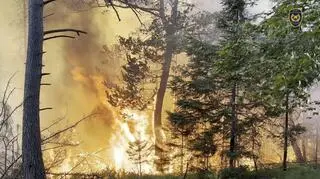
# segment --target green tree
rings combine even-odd
[[[214,131],[208,130],[209,131],[199,132],[195,135],[198,135],[190,142],[192,143],[190,148],[194,153],[193,155],[198,158],[200,158],[199,157],[203,159],[201,162],[203,166],[201,169],[206,171],[210,169],[210,163],[209,159],[216,153],[217,147],[214,140]]]
[[[177,99],[175,112],[169,113],[169,120],[172,126],[174,126],[173,131],[182,137],[180,147],[186,148],[191,153],[195,159],[203,158],[205,161],[202,169],[209,169],[209,159],[216,151],[216,145],[214,142],[215,135],[219,133],[220,125],[220,119],[223,114],[221,102],[224,98],[223,93],[218,93],[216,83],[219,80],[212,76],[210,71],[214,64],[213,62],[217,51],[217,47],[194,39],[189,39],[187,51],[190,58],[189,63],[180,67],[180,76],[175,76],[170,85],[171,88]]]
[[[272,113],[280,116],[284,115],[285,117],[283,135],[284,143],[283,166],[283,170],[287,170],[287,153],[289,133],[289,116],[296,107],[302,105],[308,96],[306,89],[310,87],[318,79],[319,61],[318,38],[315,37],[319,32],[319,22],[315,16],[318,12],[319,2],[309,1],[278,1],[274,9],[271,17],[267,19],[261,24],[263,35],[262,56],[265,60],[261,65],[267,66],[269,70],[268,74],[265,74],[268,79],[269,92],[270,102],[274,106],[278,106],[278,109],[273,109]],[[304,18],[302,26],[299,28],[292,27],[287,19],[288,14],[291,9],[300,7],[300,8],[304,9]]]
[[[235,167],[235,161],[241,157],[251,157],[256,163],[257,155],[252,154],[260,147],[259,134],[261,130],[261,124],[269,117],[264,114],[267,107],[264,103],[265,100],[262,92],[266,86],[261,85],[265,80],[265,76],[260,73],[260,53],[259,42],[255,39],[261,34],[255,33],[256,26],[246,22],[244,15],[244,8],[248,6],[248,2],[240,1],[234,2],[228,1],[224,1],[224,9],[218,19],[218,30],[223,36],[217,41],[210,42],[217,45],[212,45],[203,41],[192,39],[188,42],[189,46],[187,51],[190,59],[187,65],[181,67],[181,74],[172,81],[172,89],[177,98],[177,109],[169,116],[174,126],[177,120],[181,124],[187,125],[194,125],[197,131],[205,131],[214,133],[213,138],[219,136],[230,140],[228,155],[230,160],[229,163],[230,167]],[[179,129],[184,129],[182,125]]]
[[[146,163],[150,162],[150,156],[152,151],[153,145],[150,145],[148,141],[138,140],[129,143],[129,147],[127,151],[128,156],[129,154],[129,159],[135,164],[138,166],[139,171],[139,175],[142,176],[142,165]]]
[[[240,71],[245,64],[246,59],[243,57],[243,53],[246,52],[242,47],[242,43],[241,36],[242,26],[245,20],[244,13],[246,2],[242,0],[237,1],[229,0],[222,1],[223,8],[219,22],[219,28],[223,30],[224,38],[221,43],[221,47],[220,56],[221,57],[220,68],[221,74],[225,75],[224,76],[224,80],[228,82],[226,84],[229,89],[231,93],[230,101],[231,115],[230,121],[231,123],[230,131],[231,129],[230,138],[229,153],[230,159],[229,163],[230,167],[235,167],[235,156],[237,152],[237,135],[238,129],[237,103],[236,105],[237,97],[237,91],[240,87],[242,78],[239,74]]]
[[[172,134],[172,137],[168,143],[167,141],[167,145],[173,148],[177,148],[181,149],[177,153],[177,154],[174,153],[173,159],[178,158],[180,158],[180,172],[183,176],[184,172],[184,168],[185,162],[184,164],[185,158],[185,154],[189,150],[187,146],[188,138],[190,138],[196,132],[195,129],[195,122],[192,118],[188,118],[183,112],[183,111],[179,112],[177,109],[174,113],[169,113],[170,131],[170,134]]]

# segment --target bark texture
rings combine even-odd
[[[39,103],[42,67],[43,43],[43,0],[29,0],[28,5],[28,39],[27,54],[25,75],[23,113],[23,129],[22,146],[23,168],[23,173],[24,179],[42,179],[46,178],[42,156],[41,145],[40,125],[39,116]]]

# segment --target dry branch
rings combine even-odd
[[[79,37],[81,33],[82,34],[87,34],[87,32],[81,30],[73,29],[56,29],[52,30],[44,31],[44,35],[52,34],[54,33],[69,32],[73,32],[77,34]]]
[[[116,1],[120,3],[119,5],[114,4],[115,7],[124,8],[131,8],[129,9],[133,8],[137,10],[141,10],[141,11],[149,13],[157,17],[159,17],[159,9],[156,8],[142,7],[136,4],[129,3],[128,1],[124,0],[118,0]],[[122,4],[124,5],[121,5]]]
[[[44,86],[50,86],[52,84],[48,83],[42,83],[39,85]]]
[[[72,125],[55,133],[50,136],[45,138],[45,139],[42,140],[42,144],[50,139],[54,138],[56,136],[60,135],[60,134],[65,132],[75,127],[81,123],[83,121],[90,118],[96,114],[91,114],[89,115],[88,115],[84,117]]]
[[[52,2],[57,1],[55,0],[46,0],[48,1],[44,1],[43,4],[44,5],[46,5]]]
[[[53,13],[46,15],[42,18],[45,19],[55,14]]]
[[[20,108],[22,106],[22,102],[21,104],[17,106],[10,112],[8,116],[5,117],[3,121],[1,121],[0,127],[0,131],[1,131],[5,123],[9,120],[16,110]]]
[[[22,156],[23,155],[19,155],[6,169],[6,171],[5,169],[3,173],[0,178],[0,179],[4,179],[6,176],[9,170],[19,161]]]
[[[64,117],[60,117],[62,118],[58,118],[58,120],[54,122],[50,125],[47,127],[41,130],[41,132],[43,132],[47,130],[56,125],[64,119],[66,118]]]
[[[112,1],[113,0],[108,0],[108,1],[116,14],[119,21],[121,21],[120,15],[119,14]]]
[[[4,112],[5,108],[4,108],[7,102],[7,101],[6,99],[10,97],[7,97],[8,87],[9,89],[10,84],[16,73],[14,73],[9,79],[7,82],[3,96],[2,101],[2,106],[0,114],[1,117]]]
[[[61,38],[68,38],[75,39],[75,37],[74,36],[64,35],[58,35],[56,36],[48,37],[43,39],[44,41],[52,39]]]
[[[50,75],[50,73],[42,73],[41,76],[45,76]]]
[[[48,108],[43,108],[39,109],[39,111],[50,110],[54,109],[50,107],[46,107]]]

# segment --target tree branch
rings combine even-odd
[[[43,6],[44,6],[52,2],[57,1],[55,0],[48,0],[43,2]]]
[[[50,75],[50,73],[42,73],[41,76],[45,76]]]
[[[42,18],[45,19],[55,14],[53,13],[46,15]]]
[[[4,121],[1,121],[0,128],[0,132],[4,126],[4,125],[10,118],[15,112],[16,110],[20,108],[23,104],[22,102],[21,104],[20,104],[13,109],[9,114],[8,116],[4,116],[6,117],[2,120]]]
[[[64,119],[65,119],[65,115],[64,117],[57,118],[59,119],[57,120],[51,124],[47,127],[41,130],[41,132],[43,132],[47,130],[53,126],[57,125],[59,123]]]
[[[4,179],[6,177],[7,173],[14,165],[15,164],[19,161],[17,160],[21,160],[19,159],[23,156],[21,155],[19,155],[7,168],[4,172],[0,178],[0,179]]]
[[[124,0],[118,0],[116,1],[122,4],[125,4],[123,5],[118,5],[114,4],[115,7],[124,8],[131,8],[138,9],[145,12],[149,13],[157,17],[159,17],[159,13],[158,15],[159,9],[154,8],[142,7],[135,4],[129,3],[128,1]],[[127,6],[124,6],[125,5]]]
[[[138,14],[140,12],[136,11],[137,10],[131,7],[130,8],[133,12],[137,18],[141,25],[143,25],[143,24]]]
[[[69,32],[75,32],[79,37],[80,35],[81,34],[87,34],[87,32],[81,30],[73,29],[56,29],[52,30],[44,31],[44,35],[46,35],[54,33]]]
[[[119,21],[121,21],[121,20],[120,16],[113,3],[112,4],[112,0],[108,0],[108,1],[116,14]],[[108,2],[106,2],[106,3],[107,3]],[[106,0],[105,0],[105,1],[106,1]]]
[[[42,143],[44,143],[44,142],[49,140],[50,139],[54,138],[56,136],[69,130],[70,129],[74,128],[75,127],[80,123],[85,120],[90,118],[96,114],[91,114],[89,115],[84,117],[72,125],[55,133],[52,135],[42,140]]]
[[[52,84],[48,83],[42,83],[39,85],[44,86],[50,86]]]
[[[9,79],[7,82],[3,96],[2,101],[2,103],[0,115],[1,117],[4,112],[6,106],[7,100],[6,101],[8,89],[12,80],[16,74],[15,72]]]
[[[43,108],[39,109],[39,111],[50,110],[54,109],[50,107],[46,107],[48,108]]]
[[[44,41],[57,38],[68,38],[75,39],[75,37],[74,36],[62,35],[58,35],[56,36],[48,37],[43,39],[43,41]]]

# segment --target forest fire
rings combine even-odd
[[[128,109],[123,109],[120,115],[125,119],[121,120],[117,120],[120,124],[119,123],[121,133],[116,134],[117,141],[114,141],[113,154],[114,162],[116,170],[123,169],[130,171],[136,168],[129,159],[127,152],[129,149],[129,144],[138,141],[152,141],[153,138],[152,133],[150,135],[146,132],[150,131],[151,125],[149,125],[149,120],[146,115],[141,112]],[[144,171],[149,171],[153,168],[148,165],[144,166]],[[153,156],[148,156],[151,157]]]
[[[118,147],[114,147],[113,152],[114,157],[115,167],[116,170],[123,169],[123,162],[125,154],[125,152],[124,148],[121,148],[124,146],[120,146]]]
[[[320,23],[316,16],[320,13],[320,1],[309,1],[231,0],[124,0],[30,0],[23,2],[4,1],[0,13],[0,23],[8,25],[0,29],[0,36],[7,45],[0,46],[0,80],[8,82],[0,84],[0,178],[34,179],[57,178],[139,178],[145,175],[157,177],[200,178],[279,178],[286,176],[310,176],[318,179],[320,175],[319,155],[320,131],[320,99],[319,74],[320,64],[319,35]],[[7,79],[8,73],[17,69],[26,72],[18,77],[17,87],[13,87],[15,74]],[[13,21],[21,17],[21,22],[8,22],[9,14]],[[17,90],[19,95],[14,95]]]

